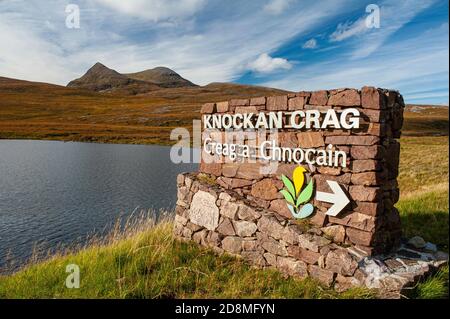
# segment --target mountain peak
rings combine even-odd
[[[159,87],[150,83],[134,80],[114,70],[107,67],[98,61],[80,78],[72,81],[66,86],[71,87],[80,88],[100,92],[108,92],[119,91],[123,93],[135,94],[147,92],[152,90],[159,89]]]
[[[150,70],[163,72],[170,73],[177,73],[171,69],[167,67],[161,66],[157,66],[159,67],[156,67]]]
[[[148,69],[140,72],[135,73],[125,74],[129,77],[133,79],[149,82],[156,84],[164,88],[187,87],[193,87],[198,86],[183,77],[173,70],[167,67],[159,66],[152,69]]]
[[[91,68],[100,67],[107,68],[105,65],[100,62],[96,62]]]
[[[100,75],[113,74],[116,76],[122,76],[121,74],[114,70],[107,67],[103,64],[99,62],[97,62],[88,70],[84,76],[91,75],[97,76]]]
[[[82,88],[95,91],[109,92],[114,91],[127,91],[131,94],[143,93],[164,88],[189,87],[197,86],[189,81],[183,78],[176,72],[169,68],[162,66],[140,72],[128,74],[122,74],[114,70],[109,68],[100,62],[96,62],[81,78],[72,81],[66,86],[73,87]]]

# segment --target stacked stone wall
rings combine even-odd
[[[342,129],[322,130],[302,130],[287,128],[278,133],[278,143],[280,147],[325,149],[329,144],[333,145],[333,150],[344,151],[347,155],[347,167],[340,167],[305,165],[310,177],[314,179],[316,191],[331,192],[327,181],[337,181],[348,193],[351,203],[337,217],[327,216],[325,213],[331,205],[314,200],[315,213],[309,221],[334,238],[336,242],[354,246],[365,251],[370,255],[388,252],[397,246],[401,237],[401,231],[399,213],[394,206],[400,197],[397,181],[400,151],[400,143],[396,140],[400,137],[403,118],[404,102],[402,96],[396,91],[368,87],[364,87],[360,90],[349,89],[309,92],[302,92],[280,96],[233,100],[222,102],[205,104],[201,111],[202,115],[215,114],[238,114],[268,112],[292,112],[300,110],[319,110],[324,113],[331,108],[339,112],[347,108],[356,108],[360,113],[360,128],[349,130]],[[212,161],[203,151],[200,171],[213,177],[218,185],[228,190],[232,190],[250,201],[253,206],[263,208],[276,213],[287,219],[293,218],[280,191],[284,187],[279,177],[283,174],[290,177],[297,164],[289,163],[280,163],[276,171],[269,174],[262,174],[260,169],[262,164],[248,163],[247,161],[233,162],[224,157]],[[223,142],[223,132],[207,135]],[[244,143],[251,144],[246,139]]]
[[[393,297],[398,297],[405,288],[413,286],[418,280],[447,262],[448,258],[447,254],[436,251],[432,244],[428,244],[425,248],[413,251],[409,245],[404,246],[393,254],[373,258],[368,256],[366,252],[354,246],[344,245],[333,233],[329,233],[330,227],[321,228],[304,222],[287,219],[268,209],[254,206],[252,202],[232,190],[225,189],[211,180],[209,176],[202,173],[186,173],[178,176],[178,198],[175,219],[174,232],[178,239],[189,242],[193,241],[202,246],[211,248],[218,254],[227,253],[242,258],[258,268],[275,268],[287,275],[304,278],[308,276],[316,279],[326,286],[333,287],[338,291],[343,291],[351,287],[358,286],[377,288]]]

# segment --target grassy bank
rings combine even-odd
[[[0,277],[0,298],[187,298],[375,298],[374,292],[364,289],[354,289],[340,294],[323,286],[311,279],[299,280],[290,278],[285,280],[279,272],[268,270],[254,270],[240,260],[228,256],[217,257],[210,251],[202,249],[193,244],[176,242],[172,236],[170,220],[156,225],[149,219],[136,222],[121,232],[115,232],[103,242],[94,241],[83,250],[65,255],[58,255],[41,263],[32,264],[13,275]],[[401,200],[397,205],[401,214],[403,229],[406,236],[420,235],[427,240],[438,244],[440,249],[448,252],[449,232],[448,172],[448,137],[413,138],[415,137],[402,138],[401,173],[399,180],[402,191]],[[446,268],[411,290],[409,296],[415,298],[439,298],[448,297],[448,268]],[[67,264],[76,264],[80,266],[81,289],[68,289],[64,286],[67,275],[65,271]]]
[[[228,256],[216,257],[212,251],[203,250],[192,244],[175,241],[172,235],[172,223],[164,222],[134,233],[126,238],[114,238],[106,246],[92,245],[87,249],[69,256],[57,256],[41,264],[33,265],[10,277],[0,278],[0,298],[174,298],[253,298],[257,297],[276,298],[320,298],[371,297],[371,293],[365,290],[356,289],[340,295],[331,290],[322,288],[314,280],[285,280],[277,271],[268,271],[254,270],[241,261]],[[81,289],[66,289],[65,284],[65,268],[68,263],[80,265]]]
[[[11,276],[0,277],[0,298],[376,298],[375,292],[367,289],[356,288],[340,294],[333,290],[322,286],[316,281],[308,278],[303,280],[283,277],[280,273],[274,270],[261,270],[251,269],[244,261],[227,256],[216,256],[212,251],[199,248],[196,244],[177,242],[172,235],[172,224],[169,220],[155,225],[149,220],[137,222],[138,227],[130,227],[123,232],[114,234],[104,243],[92,242],[86,249],[67,255],[57,255],[41,263],[33,264]],[[445,249],[448,242],[448,215],[439,214],[448,210],[448,202],[444,195],[427,195],[399,203],[406,233],[418,234],[439,243]],[[414,288],[408,296],[415,298],[442,298],[448,296],[448,268],[445,269]],[[80,289],[69,289],[65,287],[66,267],[69,263],[80,266]],[[420,208],[431,197],[435,205],[435,210],[429,210],[426,216]]]
[[[177,242],[172,235],[172,222],[166,221],[155,225],[149,220],[137,222],[138,227],[131,227],[120,233],[114,234],[104,242],[92,242],[87,248],[75,253],[57,255],[41,263],[32,264],[24,269],[10,276],[0,276],[0,298],[205,298],[376,298],[375,292],[366,289],[356,288],[340,294],[333,290],[322,286],[316,280],[285,278],[275,270],[258,270],[250,267],[241,260],[226,256],[217,257],[212,251],[199,248],[195,244]],[[419,235],[438,244],[441,249],[448,251],[448,190],[440,192],[431,192],[408,198],[399,203],[405,235]],[[448,298],[448,267],[413,288],[407,295],[413,298]],[[81,289],[67,289],[65,285],[67,274],[65,270],[68,264],[75,264],[80,267]]]

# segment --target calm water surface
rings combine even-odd
[[[197,164],[173,164],[169,157],[170,148],[161,146],[119,145],[79,143],[70,143],[47,141],[0,140],[0,267],[4,266],[11,255],[18,262],[27,260],[36,244],[45,248],[53,248],[60,244],[69,244],[81,241],[89,234],[102,232],[109,227],[121,216],[125,217],[137,209],[172,210],[176,201],[176,176],[181,172],[197,170]]]

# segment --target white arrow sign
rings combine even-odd
[[[337,182],[333,181],[327,180],[327,182],[333,192],[334,193],[328,193],[317,191],[316,194],[316,199],[323,202],[331,203],[334,205],[327,211],[326,215],[333,216],[337,216],[347,205],[350,201],[345,193]]]

